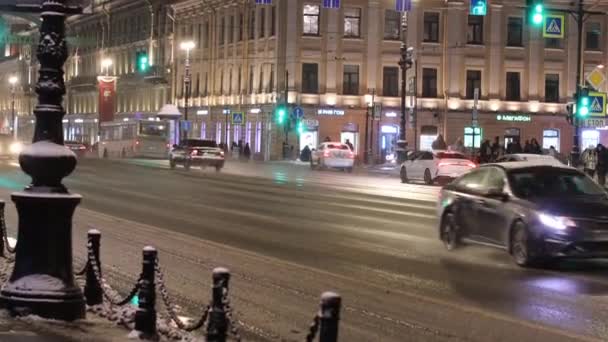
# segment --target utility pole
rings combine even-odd
[[[285,146],[289,147],[289,133],[291,122],[291,117],[289,114],[289,105],[288,92],[288,88],[289,72],[286,68],[285,73],[285,80],[284,97],[285,109],[287,112],[287,116],[288,116],[284,126],[285,138]]]
[[[190,87],[191,83],[190,68],[190,49],[186,49],[185,72],[184,80],[185,84],[185,106],[184,110],[185,126],[183,130],[184,131],[183,136],[184,134],[183,140],[187,140],[189,131],[188,122],[188,109],[189,105]]]
[[[583,49],[582,44],[584,23],[585,19],[584,0],[579,0],[577,10],[575,15],[575,19],[577,23],[578,34],[577,49],[577,62],[576,85],[577,93],[578,91],[579,85],[583,85]],[[573,137],[573,146],[571,154],[571,161],[573,166],[578,166],[580,154],[580,121],[575,113],[573,117],[574,134]]]
[[[406,152],[405,149],[407,144],[406,139],[406,91],[407,65],[406,58],[407,60],[407,49],[408,51],[407,43],[408,21],[408,11],[403,12],[402,25],[402,32],[401,59],[399,62],[401,69],[401,113],[400,122],[399,139],[397,143],[398,159],[399,163],[405,161]]]

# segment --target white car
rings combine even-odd
[[[313,170],[320,168],[328,168],[341,169],[348,172],[352,172],[355,157],[354,153],[348,145],[338,142],[323,142],[317,149],[313,149],[311,153],[310,164]]]
[[[510,162],[527,161],[531,161],[537,163],[543,163],[549,165],[553,165],[560,166],[564,164],[558,159],[553,156],[549,155],[535,154],[530,154],[522,153],[520,154],[511,154],[505,155],[497,159],[496,163]]]
[[[449,151],[422,151],[416,152],[409,155],[407,160],[401,165],[400,172],[400,178],[402,183],[407,183],[411,180],[423,180],[426,184],[430,185],[436,182],[442,183],[446,183],[462,175],[472,169],[478,167],[475,163],[471,161],[462,153]]]

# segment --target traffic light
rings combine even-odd
[[[280,105],[276,107],[275,112],[275,118],[277,123],[280,124],[286,123],[285,122],[287,115],[287,110],[285,106],[284,105]]]
[[[538,26],[542,24],[544,19],[544,5],[543,0],[527,0],[527,10],[529,22],[534,25]]]
[[[576,117],[583,118],[588,116],[590,112],[591,101],[589,97],[589,88],[580,86],[577,88],[576,99]]]
[[[484,16],[487,14],[487,0],[470,0],[470,9],[469,14],[471,15]]]
[[[141,51],[136,54],[136,63],[138,72],[139,72],[143,73],[147,71],[149,66],[149,59],[147,53],[143,51]]]

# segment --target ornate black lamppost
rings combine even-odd
[[[65,38],[65,18],[67,14],[76,13],[78,9],[66,5],[66,0],[45,0],[41,7],[32,9],[41,11],[42,20],[37,55],[40,64],[39,77],[36,87],[38,103],[34,111],[36,122],[33,144],[25,148],[18,159],[24,172],[31,176],[32,182],[24,191],[12,194],[19,216],[18,237],[14,270],[9,280],[0,291],[0,305],[16,315],[34,314],[42,317],[64,320],[73,320],[85,317],[85,304],[82,292],[75,282],[72,266],[72,216],[81,199],[79,195],[70,194],[61,180],[70,174],[76,166],[76,156],[63,145],[62,117],[66,114],[61,102],[65,92],[63,65],[67,58],[67,48]]]

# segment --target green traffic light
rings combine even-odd
[[[277,120],[279,124],[282,124],[284,121],[286,114],[286,110],[283,108],[279,108],[277,111]]]
[[[581,102],[583,106],[588,106],[589,104],[589,98],[585,97],[586,98],[582,98]]]
[[[541,24],[543,20],[543,15],[540,13],[535,13],[533,16],[533,23],[536,24]]]
[[[535,7],[536,14],[537,13],[542,13],[543,11],[543,5],[541,4],[537,4]]]
[[[589,109],[586,107],[581,107],[580,112],[580,116],[587,116],[589,113]]]
[[[139,71],[143,72],[147,70],[148,66],[148,57],[145,55],[140,55],[140,56],[138,59],[138,67]]]
[[[298,122],[297,129],[298,134],[302,134],[303,132],[303,127],[302,122]]]

